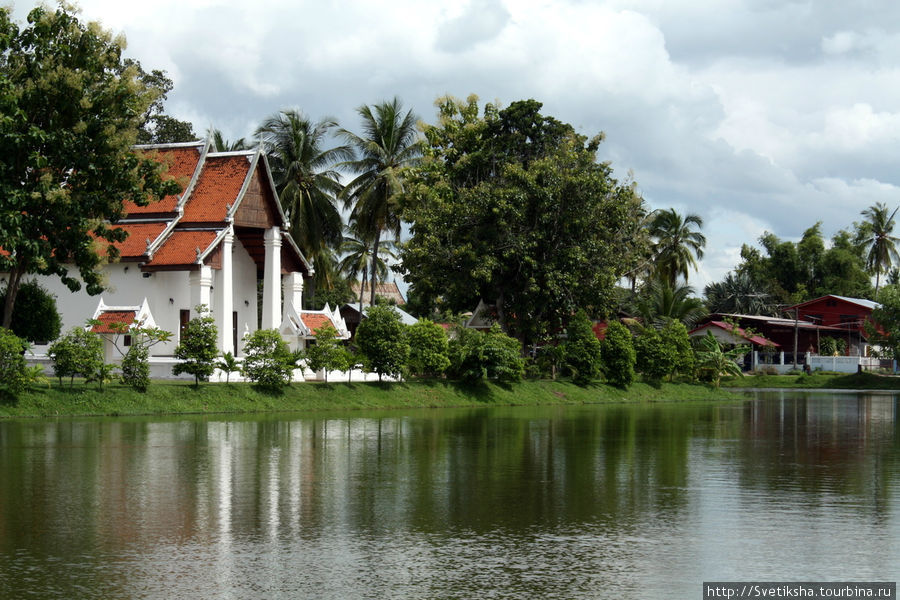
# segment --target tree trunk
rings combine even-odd
[[[2,327],[10,329],[15,300],[20,287],[21,279],[25,269],[21,266],[17,266],[9,275],[10,279],[6,289]]]
[[[371,277],[370,304],[371,306],[375,306],[375,286],[377,275],[377,271],[376,264],[380,240],[381,229],[378,229],[375,234],[375,237],[373,245]]]

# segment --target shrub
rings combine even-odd
[[[11,330],[19,337],[30,342],[48,342],[57,338],[61,330],[61,318],[57,308],[56,297],[41,286],[34,279],[21,284],[16,297],[16,303],[12,313]],[[6,294],[5,290],[0,296],[0,320],[2,320]]]
[[[627,328],[618,321],[612,321],[607,328],[605,338],[601,345],[601,366],[606,378],[612,385],[626,389],[634,382],[634,367],[636,358],[631,335]]]
[[[681,375],[693,378],[695,367],[695,358],[691,340],[686,327],[682,322],[675,320],[671,320],[666,325],[659,333],[663,341],[672,349],[674,356],[674,364],[673,373],[677,373]]]
[[[131,346],[123,358],[121,366],[122,372],[122,381],[137,391],[142,392],[146,392],[150,382],[149,351],[147,346],[136,344]]]
[[[456,338],[451,342],[449,352],[451,364],[449,372],[452,376],[468,381],[476,381],[487,378],[507,382],[520,380],[524,374],[525,362],[519,351],[519,342],[503,333],[496,323],[489,332],[463,328],[458,329]]]
[[[247,378],[263,387],[277,388],[290,383],[294,366],[291,353],[287,345],[275,329],[260,329],[245,338],[243,372]]]
[[[636,360],[636,367],[648,380],[657,382],[671,374],[675,367],[676,361],[675,349],[664,341],[659,332],[649,327],[633,340]]]
[[[445,330],[439,325],[427,319],[422,319],[407,329],[407,338],[409,345],[409,355],[408,366],[411,373],[418,375],[439,376],[449,367],[450,361],[448,356],[449,346]]]
[[[395,377],[400,377],[406,364],[409,348],[405,336],[405,327],[401,321],[399,316],[389,305],[370,306],[365,318],[358,327],[356,333],[356,342],[363,358],[364,370],[377,373],[381,382],[383,375]]]
[[[86,381],[92,379],[104,363],[103,356],[103,343],[100,337],[79,327],[75,327],[52,344],[48,350],[49,355],[53,362],[54,372],[61,382],[64,377],[70,377],[70,388],[76,376],[83,376]]]
[[[590,320],[584,311],[578,311],[569,324],[567,331],[567,339],[563,350],[566,366],[571,370],[574,382],[580,385],[585,384],[596,378],[599,372],[600,360],[600,343],[593,331]]]
[[[338,337],[338,333],[330,324],[316,330],[315,343],[307,348],[302,354],[302,359],[306,359],[307,367],[314,371],[324,370],[326,383],[328,371],[345,370],[347,361],[345,350]]]
[[[189,373],[195,377],[195,386],[199,386],[201,379],[206,382],[217,366],[216,362],[218,355],[217,343],[218,333],[214,318],[210,314],[207,306],[200,304],[195,309],[199,316],[189,320],[182,333],[180,342],[175,351],[175,357],[183,361],[173,366],[173,374]]]
[[[27,341],[21,339],[10,330],[0,327],[0,390],[13,394],[21,392],[24,388],[28,379],[26,368],[26,362],[24,354],[28,347]]]

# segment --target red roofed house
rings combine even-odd
[[[865,328],[865,324],[871,315],[873,310],[879,306],[876,302],[870,300],[831,295],[827,295],[787,308],[788,313],[796,311],[798,319],[813,322],[819,325],[837,328],[843,331],[848,343],[846,352],[847,356],[865,355],[867,344]]]
[[[103,266],[108,287],[99,300],[82,292],[72,293],[56,278],[39,278],[41,284],[57,296],[64,329],[83,325],[91,315],[103,322],[122,317],[119,312],[145,307],[146,313],[132,318],[150,319],[156,326],[173,333],[172,341],[154,346],[150,352],[158,365],[174,354],[183,326],[196,315],[195,306],[202,304],[209,306],[219,332],[219,351],[242,355],[242,336],[259,328],[280,329],[292,347],[303,348],[313,329],[295,323],[291,318],[317,323],[328,319],[343,336],[347,328],[333,311],[301,311],[303,279],[313,274],[313,268],[287,233],[289,225],[280,204],[265,155],[261,151],[212,152],[208,141],[187,143],[136,147],[139,152],[155,153],[169,164],[169,174],[183,183],[183,193],[143,207],[126,202],[126,217],[116,224],[130,233],[128,239],[116,245],[121,255],[118,261]],[[261,323],[257,316],[257,280],[263,280]],[[166,368],[154,369],[154,376],[162,376]]]

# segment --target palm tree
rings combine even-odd
[[[706,242],[705,236],[698,231],[693,231],[694,227],[701,229],[703,225],[703,219],[695,214],[689,214],[683,217],[673,209],[657,211],[650,221],[650,236],[654,238],[653,251],[655,263],[655,271],[659,277],[668,282],[673,288],[679,275],[687,282],[689,268],[697,269],[697,260],[701,259]]]
[[[652,280],[647,283],[642,291],[643,297],[638,303],[638,313],[646,324],[661,328],[669,321],[674,320],[680,321],[690,328],[700,319],[708,313],[701,300],[692,296],[694,292],[693,288],[684,284],[669,285],[665,280]]]
[[[359,299],[360,311],[362,311],[363,294],[368,272],[374,272],[377,280],[383,281],[387,278],[388,272],[387,259],[396,259],[393,242],[389,241],[380,243],[377,256],[373,256],[373,240],[367,238],[359,232],[354,222],[349,228],[351,235],[345,236],[340,248],[341,253],[343,257],[339,267],[341,272],[350,280],[357,280],[362,273]]]
[[[221,152],[227,152],[250,149],[250,146],[246,143],[244,138],[240,138],[233,142],[226,140],[220,130],[215,128],[210,128],[207,135],[211,140],[216,151]]]
[[[404,114],[401,102],[396,97],[391,101],[386,101],[372,107],[364,105],[356,109],[362,119],[362,136],[342,129],[338,133],[356,152],[357,156],[342,165],[358,175],[347,184],[342,195],[345,201],[345,208],[352,208],[351,217],[365,235],[372,238],[372,256],[378,256],[382,232],[389,232],[398,240],[401,226],[397,197],[402,190],[406,170],[417,162],[421,154],[421,145],[417,138],[416,127],[416,117],[411,110]],[[376,274],[374,270],[369,273],[371,280],[371,293],[370,302],[374,305]]]
[[[338,246],[342,242],[343,222],[336,203],[342,188],[339,175],[334,166],[353,157],[351,149],[345,145],[323,150],[324,139],[337,124],[332,118],[313,122],[298,110],[285,110],[266,119],[257,131],[269,160],[282,206],[291,224],[291,235],[305,255],[316,263],[316,283],[328,287],[328,269],[324,268],[329,259],[333,260],[330,249]]]
[[[895,224],[894,219],[899,207],[889,214],[887,205],[879,202],[860,213],[866,218],[859,228],[859,242],[866,252],[865,263],[868,270],[875,273],[876,277],[875,295],[877,299],[881,274],[889,271],[893,263],[898,260],[898,253],[896,245],[900,238],[891,235]]]
[[[723,281],[712,283],[706,286],[704,290],[707,306],[711,312],[756,315],[775,315],[774,301],[771,295],[755,282],[748,272],[729,272]]]

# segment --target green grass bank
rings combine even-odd
[[[665,382],[658,387],[638,382],[625,391],[599,383],[581,387],[566,381],[541,381],[527,380],[516,384],[504,385],[489,383],[474,385],[443,381],[416,381],[401,383],[302,383],[289,386],[280,392],[267,392],[249,384],[201,384],[196,390],[190,382],[154,381],[146,393],[138,393],[122,385],[107,385],[100,391],[96,386],[76,382],[73,388],[54,382],[50,387],[34,388],[14,398],[0,398],[0,418],[75,416],[103,416],[291,412],[334,410],[502,406],[523,406],[688,401],[725,401],[737,398],[733,392],[712,389],[708,386]]]
[[[802,374],[780,375],[750,375],[740,378],[723,379],[721,386],[725,388],[781,388],[816,389],[900,390],[900,377],[863,373],[846,374],[830,372],[815,372],[809,375]]]

